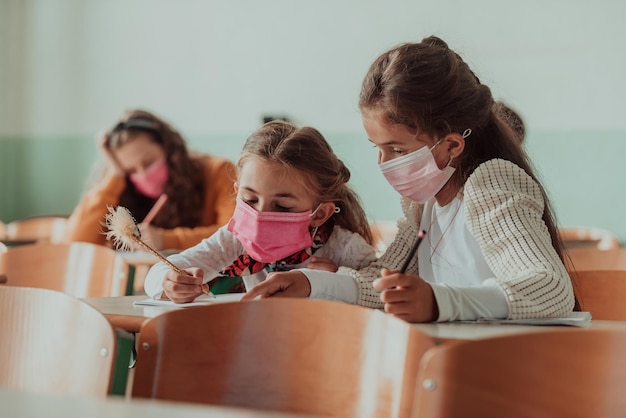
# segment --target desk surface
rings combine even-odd
[[[184,308],[173,308],[158,306],[144,306],[146,305],[137,306],[133,305],[133,301],[147,298],[147,295],[137,295],[133,296],[109,297],[84,298],[83,300],[97,309],[104,314],[115,327],[118,327],[130,332],[138,332],[142,324],[148,319],[170,310],[182,309]]]
[[[124,418],[205,418],[213,417],[236,418],[289,418],[304,417],[307,415],[295,414],[287,414],[221,406],[199,405],[151,400],[126,400],[120,397],[103,398],[75,397],[68,396],[11,391],[0,389],[0,416],[4,417],[19,418],[45,417],[64,418],[103,418],[107,417]]]
[[[477,339],[528,332],[538,332],[564,328],[564,326],[501,325],[495,324],[467,323],[452,323],[437,323],[415,324],[419,329],[428,335],[440,341]],[[148,319],[168,311],[186,308],[175,308],[156,306],[134,306],[132,301],[146,298],[145,294],[141,296],[104,297],[96,298],[88,298],[82,299],[106,315],[114,326],[124,329],[130,332],[138,332],[142,324]],[[589,328],[626,327],[626,322],[593,320]]]

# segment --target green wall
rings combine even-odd
[[[595,226],[613,230],[622,242],[626,242],[626,223],[622,220],[626,199],[622,191],[626,189],[626,176],[622,175],[623,157],[626,153],[626,132],[528,132],[526,147],[553,203],[559,224],[563,226]],[[23,217],[44,214],[68,214],[78,201],[97,157],[94,142],[88,137],[64,138],[28,138],[6,137],[0,139],[0,219],[6,222]],[[396,193],[389,187],[376,166],[377,151],[367,141],[363,133],[333,133],[323,132],[335,150],[352,172],[352,184],[361,197],[369,217],[373,220],[396,219],[400,214],[399,199]],[[188,139],[190,147],[202,151],[209,152],[235,160],[247,134],[199,136]]]

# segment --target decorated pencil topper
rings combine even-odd
[[[111,206],[107,206],[108,212],[105,217],[104,226],[108,228],[106,235],[107,240],[112,240],[115,248],[128,251],[132,249],[138,244],[158,258],[179,274],[184,275],[188,274],[171,262],[161,254],[142,240],[140,231],[133,216],[128,209],[122,206],[118,206],[115,208]],[[206,283],[202,285],[203,293],[212,295]]]

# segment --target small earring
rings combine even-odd
[[[471,135],[472,131],[472,129],[468,128],[462,133],[463,140],[464,139],[465,139]]]

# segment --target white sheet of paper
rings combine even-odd
[[[138,300],[133,302],[134,305],[162,306],[169,307],[180,307],[182,308],[196,306],[201,306],[219,303],[238,301],[242,298],[245,293],[230,293],[226,294],[219,294],[214,297],[206,295],[202,295],[196,298],[193,302],[177,304],[169,300],[160,300],[149,298]]]
[[[490,324],[511,325],[562,325],[584,327],[590,325],[592,317],[590,312],[571,312],[567,317],[555,318],[520,319],[491,319],[483,318],[476,321],[460,321],[462,322],[466,322]]]

